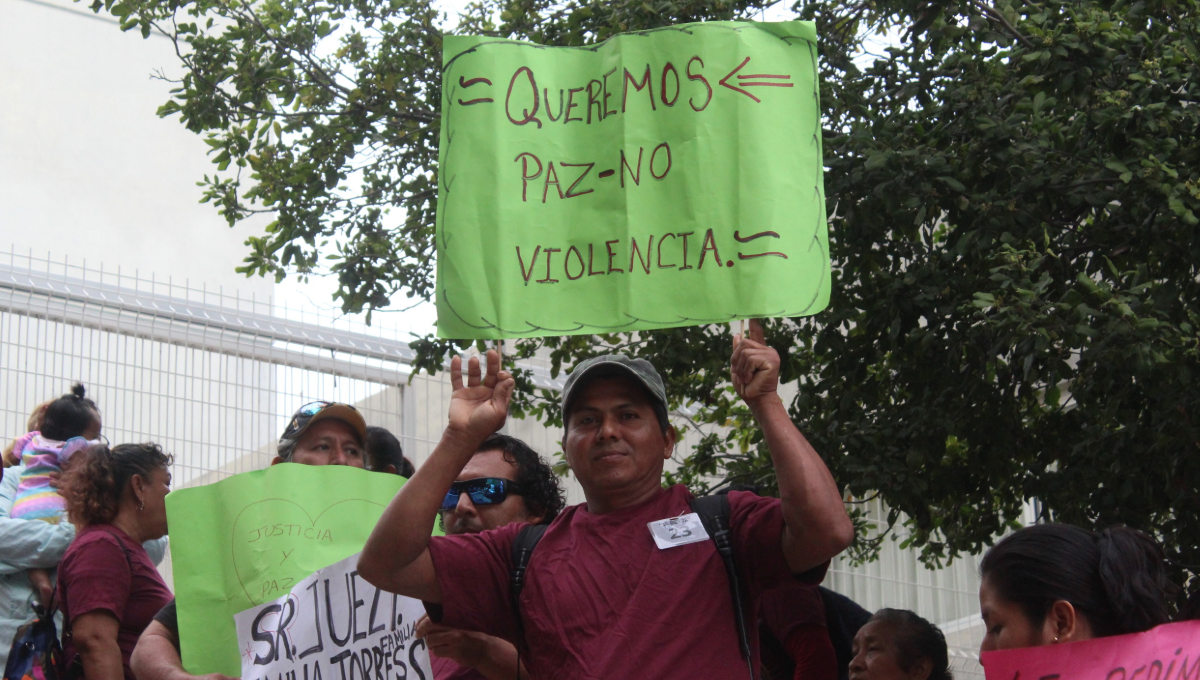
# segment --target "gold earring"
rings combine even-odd
[[[1053,639],[1052,644],[1055,644],[1059,642],[1059,637],[1057,636],[1056,635]]]

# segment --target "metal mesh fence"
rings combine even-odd
[[[81,263],[11,253],[0,257],[0,427],[7,437],[23,432],[29,412],[39,403],[66,393],[73,382],[82,381],[102,411],[105,436],[114,443],[153,440],[177,456],[173,474],[181,486],[210,482],[233,473],[261,468],[270,462],[277,435],[294,409],[317,398],[378,406],[367,420],[394,427],[399,423],[397,405],[408,370],[398,352],[408,346],[378,330],[365,333],[344,319],[324,318],[317,312],[274,307],[272,300],[238,295],[126,271],[109,271]],[[392,399],[378,396],[391,390]]]
[[[407,456],[419,466],[428,456],[441,433],[451,390],[446,373],[409,379],[411,354],[403,327],[375,328],[312,306],[289,308],[266,296],[253,296],[136,271],[106,270],[101,265],[12,251],[0,254],[0,435],[8,440],[24,432],[29,413],[37,404],[65,393],[73,382],[82,381],[102,411],[105,436],[113,443],[153,440],[175,455],[175,487],[198,485],[269,465],[285,421],[301,404],[320,399],[355,404],[369,424],[389,428],[400,438]],[[975,650],[983,631],[978,617],[976,560],[966,558],[938,571],[922,568],[913,552],[887,542],[878,561],[857,567],[837,558],[825,585],[874,610],[885,606],[911,609],[944,627],[951,649],[953,669],[961,679],[983,678]],[[550,459],[561,450],[561,433],[533,421],[510,419],[505,432],[523,439]],[[540,386],[557,387],[544,363],[532,364]],[[583,502],[582,489],[568,476],[568,503]],[[679,448],[688,451],[698,435],[690,431]]]
[[[979,614],[978,590],[979,586],[978,557],[970,556],[958,559],[939,569],[928,568],[918,560],[916,551],[899,547],[906,533],[899,527],[892,537],[884,540],[878,559],[866,564],[854,565],[843,556],[835,558],[823,585],[845,595],[872,612],[884,607],[912,610],[940,627],[945,635],[949,649],[951,669],[958,680],[982,680],[984,675],[977,651],[985,629]],[[887,508],[877,499],[867,504],[867,518],[879,526],[887,515]]]

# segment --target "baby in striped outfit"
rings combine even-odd
[[[72,392],[53,401],[47,406],[40,431],[30,432],[17,440],[14,449],[24,467],[19,479],[16,497],[9,516],[14,519],[39,520],[57,524],[65,514],[65,500],[58,493],[52,482],[71,456],[99,441],[101,418],[95,403],[85,397],[85,388],[81,383],[72,386]],[[41,569],[30,569],[28,573],[31,583],[37,590],[44,605],[48,603],[52,590],[48,571]]]

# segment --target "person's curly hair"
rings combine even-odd
[[[71,456],[59,484],[60,493],[65,497],[68,515],[74,524],[81,526],[110,523],[118,513],[122,497],[133,476],[137,475],[147,479],[154,470],[166,470],[173,462],[173,456],[164,452],[155,442],[138,444],[124,444],[111,447],[101,444],[94,445]]]
[[[502,434],[493,434],[479,447],[477,451],[502,450],[505,460],[516,465],[518,470],[515,481],[521,489],[526,508],[530,515],[542,517],[541,523],[548,524],[565,508],[565,495],[553,470],[536,452],[520,439]]]
[[[553,470],[534,450],[521,440],[510,436],[496,433],[492,435],[477,448],[476,453],[498,450],[502,452],[505,460],[517,466],[516,484],[521,488],[521,496],[530,517],[541,516],[541,524],[548,524],[565,508],[565,495]],[[443,510],[439,515],[439,524],[442,520]]]

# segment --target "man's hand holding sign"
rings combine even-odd
[[[800,573],[814,566],[812,554],[835,554],[844,548],[842,536],[822,531],[823,526],[836,526],[846,519],[841,496],[831,474],[816,452],[793,424],[777,392],[781,359],[776,351],[765,344],[764,332],[760,320],[752,319],[749,323],[749,337],[735,336],[731,365],[732,382],[739,396],[746,402],[763,431],[776,471],[786,526],[783,536],[783,548],[793,571]]]
[[[405,480],[395,475],[373,473],[347,466],[315,466],[289,463],[233,476],[218,483],[177,491],[167,496],[167,510],[172,522],[174,570],[182,658],[189,673],[235,675],[249,666],[248,680],[290,670],[314,672],[318,660],[325,680],[332,666],[360,659],[386,635],[391,657],[412,666],[407,656],[415,644],[398,617],[407,605],[387,593],[377,593],[349,570],[338,570],[337,565],[359,552],[373,524]],[[287,645],[282,644],[277,628],[282,623],[289,632]],[[272,607],[277,608],[255,624],[255,618]],[[317,587],[313,572],[324,574]],[[358,618],[346,620],[351,607]],[[239,638],[237,619],[244,622]]]

